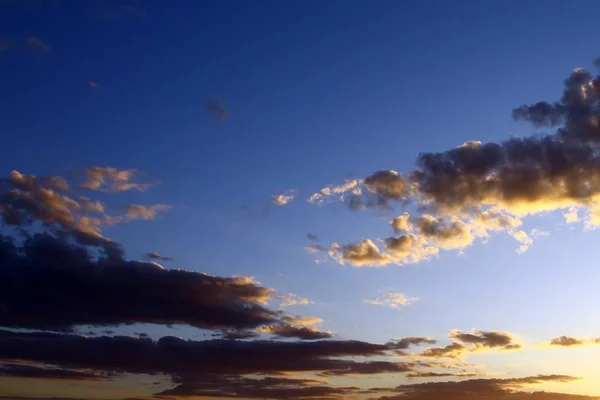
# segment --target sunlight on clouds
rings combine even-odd
[[[407,297],[405,294],[396,292],[389,292],[382,296],[376,299],[368,300],[364,300],[364,303],[389,307],[392,308],[397,308],[409,305],[417,301],[419,299],[415,297]]]

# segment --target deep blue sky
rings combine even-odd
[[[173,266],[222,275],[251,275],[283,292],[298,293],[317,302],[297,312],[318,315],[343,336],[372,340],[421,333],[440,336],[453,327],[514,329],[541,335],[547,326],[527,315],[512,315],[513,320],[482,317],[474,322],[469,316],[494,305],[503,316],[529,297],[528,283],[541,277],[540,267],[557,274],[570,261],[559,245],[566,239],[557,233],[519,257],[513,239],[502,237],[469,250],[463,258],[450,253],[424,265],[376,270],[341,267],[335,263],[313,264],[313,257],[304,251],[306,233],[313,232],[328,242],[345,242],[384,236],[386,216],[376,212],[348,213],[343,207],[319,209],[305,204],[305,198],[326,184],[340,182],[351,173],[361,177],[380,169],[410,170],[419,152],[442,151],[470,140],[493,141],[534,132],[528,125],[514,123],[509,112],[516,105],[560,97],[562,80],[575,65],[589,66],[600,49],[589,45],[600,37],[599,1],[258,1],[185,1],[103,2],[60,0],[0,5],[0,39],[21,42],[33,35],[50,47],[49,51],[14,47],[0,53],[0,99],[1,171],[62,174],[96,164],[138,169],[162,185],[144,194],[125,193],[116,202],[129,202],[168,203],[175,209],[154,222],[134,222],[108,229],[106,234],[124,244],[132,259],[152,249],[174,257]],[[257,211],[275,195],[293,187],[300,194],[294,203],[276,210],[265,220],[241,219],[240,204]],[[420,297],[422,301],[404,310],[386,310],[361,303],[389,289]],[[480,288],[474,280],[488,279],[499,287],[514,285],[515,293],[498,304],[491,288]],[[228,119],[220,121],[203,106],[213,96],[223,99],[229,111]],[[544,278],[535,290],[550,297],[557,289],[558,281]],[[481,304],[462,304],[457,293],[471,291],[481,297]],[[583,254],[596,238],[591,232],[576,238]],[[440,305],[466,308],[455,313],[440,312]],[[523,272],[527,278],[515,284],[513,277]],[[577,301],[600,300],[592,294]],[[538,270],[522,272],[535,263]],[[343,312],[353,306],[354,315]]]

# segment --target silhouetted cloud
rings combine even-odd
[[[312,340],[327,339],[332,337],[331,332],[323,331],[317,328],[308,326],[296,326],[284,324],[279,324],[277,325],[272,325],[259,328],[260,332],[270,334],[284,338],[294,338],[304,340]]]
[[[513,335],[507,332],[491,331],[484,331],[476,329],[472,329],[471,333],[467,333],[456,330],[451,331],[449,335],[450,338],[461,342],[467,345],[471,345],[470,351],[476,351],[484,349],[516,350],[521,349],[521,345],[515,342]]]
[[[114,374],[106,373],[99,374],[88,372],[75,370],[37,366],[33,365],[10,363],[0,363],[0,377],[11,377],[43,379],[62,380],[77,380],[94,381],[109,380]]]
[[[285,341],[260,340],[248,341],[219,339],[215,340],[195,341],[172,337],[164,337],[156,341],[146,338],[119,336],[88,337],[69,334],[11,332],[0,330],[0,360],[21,360],[54,365],[58,367],[68,366],[72,369],[90,369],[128,373],[145,373],[182,374],[186,373],[231,375],[260,373],[269,374],[288,372],[313,371],[317,372],[361,370],[360,362],[344,359],[349,356],[370,356],[385,355],[389,346],[349,340]]]
[[[530,385],[549,382],[562,383],[571,382],[579,378],[563,375],[539,375],[520,378],[494,379],[474,379],[457,382],[430,382],[397,386],[394,390],[398,395],[380,397],[376,400],[435,400],[443,398],[449,400],[479,399],[500,400],[524,400],[528,399],[551,400],[571,400],[598,399],[593,397],[543,392],[529,393],[516,391]]]
[[[254,327],[276,321],[278,315],[262,306],[270,297],[273,290],[257,285],[252,279],[241,277],[223,278],[180,270],[167,270],[153,263],[103,258],[94,261],[86,249],[45,234],[34,235],[21,245],[16,245],[11,239],[0,236],[0,254],[3,261],[0,265],[0,303],[3,309],[0,325],[11,326],[69,329],[78,324],[98,325],[143,322],[167,324],[183,323],[199,327]]]

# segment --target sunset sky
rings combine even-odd
[[[600,224],[600,3],[596,1],[400,1],[310,0],[138,1],[0,0],[0,359],[0,400],[58,399],[63,400],[325,399],[420,400],[592,400],[600,397],[600,320],[594,312],[600,301],[600,271],[595,260]]]

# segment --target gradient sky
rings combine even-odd
[[[342,264],[324,252],[310,253],[304,247],[356,244],[365,239],[380,240],[394,234],[388,222],[403,213],[400,203],[351,211],[343,199],[316,205],[306,200],[325,186],[363,179],[380,170],[395,170],[405,175],[415,168],[419,153],[443,152],[469,141],[494,142],[537,134],[553,134],[557,127],[538,127],[512,118],[511,111],[522,104],[560,100],[564,81],[576,66],[596,73],[592,62],[598,55],[600,2],[592,1],[311,1],[12,1],[0,1],[0,129],[2,137],[1,177],[13,171],[40,176],[60,176],[77,183],[93,165],[138,171],[135,182],[156,183],[148,190],[85,194],[106,203],[109,215],[130,215],[130,204],[165,204],[171,208],[150,217],[123,217],[132,222],[106,224],[101,234],[124,247],[127,260],[140,260],[151,251],[174,259],[160,262],[165,268],[179,268],[221,277],[248,276],[282,296],[294,295],[311,303],[282,307],[287,314],[323,318],[317,328],[332,333],[332,340],[350,339],[381,344],[398,337],[431,337],[439,343],[410,349],[416,356],[423,348],[448,345],[452,329],[506,332],[523,348],[505,353],[494,347],[467,354],[465,362],[482,365],[474,370],[502,379],[557,374],[584,378],[558,385],[551,381],[516,389],[600,396],[599,346],[548,348],[548,341],[563,335],[588,341],[600,335],[600,321],[594,315],[594,306],[600,302],[595,247],[599,232],[587,222],[567,223],[563,215],[571,206],[585,209],[589,204],[575,200],[559,209],[519,216],[508,207],[502,211],[524,222],[513,232],[494,232],[487,238],[410,265],[357,266],[347,260]],[[126,375],[93,385],[79,381],[46,379],[23,385],[29,379],[0,375],[0,396],[118,399],[155,394],[138,376]],[[117,327],[77,327],[78,332],[111,330],[125,334],[144,332],[154,339],[167,335],[203,340],[197,327],[137,324]],[[387,387],[431,381],[395,373],[333,379],[334,386]],[[400,293],[412,300],[394,307],[365,301],[386,298],[386,293]],[[521,253],[520,242],[510,236],[519,229],[533,242]],[[175,385],[167,374],[156,379],[162,391]],[[212,99],[228,113],[224,118],[205,104]],[[295,197],[286,204],[275,204],[274,196],[287,193]],[[277,310],[281,301],[270,299],[267,307]],[[0,313],[0,326],[15,329]],[[381,395],[361,393],[347,397],[367,398]],[[26,358],[1,355],[0,361]],[[405,209],[418,217],[414,204]]]

